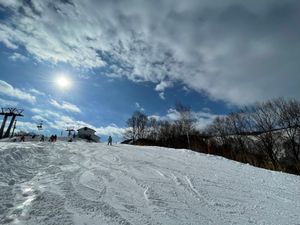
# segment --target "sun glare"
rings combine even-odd
[[[66,89],[70,87],[71,85],[71,80],[67,77],[62,75],[56,78],[56,82],[57,86],[61,88],[62,89]]]

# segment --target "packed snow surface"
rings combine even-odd
[[[109,146],[102,144],[80,142],[72,143],[59,141],[55,143],[25,143],[0,143],[0,224],[65,225],[73,224],[78,225],[106,224],[111,225],[121,224],[126,225],[134,224],[139,225],[147,224],[180,225],[188,224],[209,225],[237,224],[242,225],[250,224],[268,225],[293,225],[300,224],[300,177],[256,168],[219,157],[197,153],[186,150],[178,150],[155,147],[141,147],[126,145]]]

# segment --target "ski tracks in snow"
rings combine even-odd
[[[7,224],[33,224],[50,225],[59,224],[94,225],[98,224],[117,225],[124,225],[145,224],[149,225],[174,224],[204,225],[209,224],[269,224],[296,225],[299,220],[298,214],[300,206],[295,197],[300,195],[299,191],[296,187],[300,182],[289,175],[283,175],[253,168],[229,161],[219,157],[206,156],[185,150],[175,150],[156,147],[114,146],[79,142],[75,143],[58,142],[54,143],[35,144],[29,143],[0,145],[0,165],[2,169],[0,176],[0,223]],[[241,177],[242,172],[250,178]],[[269,216],[270,208],[275,212]]]

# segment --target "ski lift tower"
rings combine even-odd
[[[69,133],[68,134],[69,137],[73,135],[71,134],[76,131],[75,130],[73,127],[69,127],[65,130]]]
[[[41,120],[38,124],[37,122],[37,126],[36,126],[38,130],[38,135],[42,135],[43,125],[43,121]]]
[[[16,128],[17,118],[14,123],[13,129],[11,135],[11,139],[14,135],[14,133]]]
[[[16,119],[17,116],[23,117],[24,115],[22,114],[24,110],[23,109],[11,108],[1,108],[0,115],[2,115],[4,116],[0,130],[0,139],[2,138],[6,138],[10,136],[10,133],[11,129],[15,123]],[[12,117],[8,127],[5,133],[4,132],[5,127],[8,117]]]

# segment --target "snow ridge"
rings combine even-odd
[[[179,150],[156,147],[142,147],[126,145],[109,146],[102,144],[80,142],[70,143],[60,141],[56,143],[0,143],[0,224],[43,224],[47,225],[60,224],[86,224],[90,225],[103,224],[116,225],[151,224],[209,224],[268,224],[293,225],[300,224],[299,212],[300,208],[300,178],[297,176],[260,169],[218,157],[200,154],[183,149]]]

